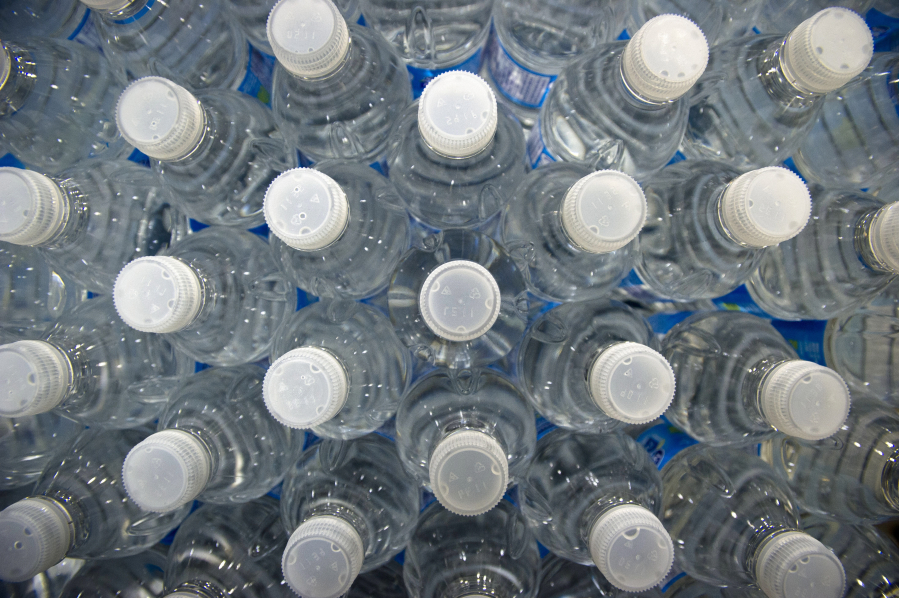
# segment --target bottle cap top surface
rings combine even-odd
[[[20,500],[0,512],[0,553],[4,554],[0,562],[0,579],[12,582],[22,582],[28,580],[61,561],[66,555],[72,545],[74,533],[68,514],[53,501],[35,497]]]
[[[327,350],[317,347],[299,347],[284,354],[273,363],[266,373],[263,386],[263,395],[266,406],[274,418],[284,425],[301,429],[317,426],[333,418],[345,404],[347,398],[349,383],[346,371],[339,359]]]
[[[59,186],[50,178],[33,171],[10,167],[1,167],[0,172],[0,240],[19,245],[38,245],[51,239],[57,234],[68,216],[68,202]]]
[[[308,168],[297,168],[282,173],[270,185],[265,195],[263,208],[266,221],[271,231],[288,246],[301,251],[315,251],[329,246],[341,237],[349,220],[349,204],[346,195],[337,182],[324,173]]]
[[[295,75],[301,77],[320,77],[330,74],[342,64],[350,45],[350,38],[346,22],[339,10],[330,0],[281,0],[272,9],[267,20],[267,36],[275,56],[282,66]]]
[[[328,516],[315,516],[302,523],[289,538],[282,559],[282,570],[284,578],[292,590],[304,598],[336,598],[347,592],[361,569],[364,556],[364,546],[361,538],[352,525],[340,518]]]
[[[660,353],[642,344],[633,342],[620,342],[609,346],[598,355],[590,368],[588,379],[589,392],[596,403],[609,417],[632,424],[642,424],[658,418],[669,406],[674,396],[675,378],[670,364]]]
[[[16,342],[0,346],[0,416],[9,418],[33,415],[49,411],[58,405],[65,397],[73,377],[72,366],[65,354],[49,343],[43,341],[29,340]]]
[[[459,158],[473,156],[485,148],[493,138],[498,124],[497,100],[490,86],[477,75],[464,71],[456,70],[446,72],[433,79],[424,90],[419,101],[418,124],[420,134],[429,147],[439,154]]]
[[[474,430],[461,430],[448,435],[436,445],[430,458],[429,471],[430,484],[438,501],[451,512],[465,516],[475,516],[489,511],[501,500],[509,482],[508,461],[504,450],[496,440],[485,433]]]
[[[842,426],[849,412],[850,400],[848,388],[839,374],[828,368],[808,361],[792,360],[776,365],[766,376],[761,391],[761,406],[766,419],[776,428],[787,435],[808,440],[819,440],[835,434]]]
[[[769,598],[838,598],[843,595],[845,584],[845,574],[842,564],[833,552],[816,539],[803,532],[791,531],[776,536],[768,540],[762,547],[756,566],[755,576],[757,584]]]
[[[188,326],[198,314],[202,306],[202,286],[198,276],[188,265],[176,258],[164,256],[142,257],[127,264],[118,275],[114,285],[113,298],[117,312],[124,322],[136,330],[153,333],[168,333],[178,331]]]
[[[899,201],[880,208],[871,225],[871,247],[874,254],[882,264],[899,275]]]
[[[483,266],[475,262],[463,260],[454,260],[440,265],[430,273],[422,287],[419,298],[419,307],[425,323],[431,331],[441,338],[451,341],[462,342],[475,339],[483,335],[492,327],[499,315],[501,304],[500,289],[492,274]]]
[[[642,190],[635,180],[620,171],[602,170],[590,174],[580,179],[568,190],[562,204],[561,219],[564,230],[574,243],[589,253],[606,253],[622,248],[637,236],[645,221],[647,209],[646,199]]]

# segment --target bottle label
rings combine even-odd
[[[69,35],[67,39],[81,44],[85,46],[96,50],[102,54],[103,50],[102,44],[97,29],[91,16],[91,11],[87,8],[83,17],[73,32]]]
[[[436,70],[423,69],[407,65],[407,69],[412,87],[413,98],[416,99],[420,97],[428,83],[440,74],[453,70],[458,70],[470,72],[474,74],[478,73],[480,69],[483,55],[482,49],[480,47],[473,55],[456,66]]]
[[[775,328],[793,348],[801,359],[826,366],[824,351],[824,333],[827,324],[827,320],[812,320],[794,321],[772,320],[772,324]]]
[[[275,64],[275,57],[261,52],[249,43],[249,59],[245,76],[237,90],[258,99],[265,104],[270,106],[271,98],[270,91],[272,87],[273,72]]]
[[[733,311],[739,311],[767,319],[774,319],[755,303],[745,285],[742,285],[730,293],[721,297],[711,300],[719,309]]]
[[[501,93],[512,102],[530,108],[539,108],[543,102],[557,76],[543,74],[529,69],[514,60],[502,44],[495,27],[491,27],[490,35],[487,47],[485,60],[491,77]]]
[[[673,456],[682,450],[699,442],[669,423],[661,423],[645,431],[637,437],[637,441],[649,454],[658,469],[662,469]]]
[[[529,165],[533,170],[545,164],[557,161],[549,152],[546,147],[543,140],[541,130],[541,122],[539,118],[533,127],[527,140],[526,149]]]
[[[896,50],[899,46],[899,18],[889,16],[875,9],[870,9],[865,16],[865,20],[871,30],[874,41],[874,52],[884,52]]]

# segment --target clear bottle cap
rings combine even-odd
[[[580,179],[568,190],[562,204],[561,219],[564,230],[574,243],[586,251],[599,254],[613,251],[625,246],[637,236],[645,221],[647,209],[646,199],[640,186],[629,176],[621,172],[610,170],[602,170],[590,174]]]
[[[199,277],[187,264],[173,257],[154,256],[140,258],[127,264],[119,274],[115,282],[113,296],[116,309],[119,315],[126,324],[140,331],[154,333],[168,333],[178,331],[188,326],[196,317],[202,306],[202,287]]]
[[[69,515],[54,501],[38,497],[29,497],[16,502],[0,512],[0,553],[3,557],[0,561],[0,579],[12,582],[22,582],[28,580],[61,561],[70,549],[74,539],[74,532]]]
[[[885,266],[899,275],[899,201],[880,208],[875,217],[870,228],[870,242],[872,251],[877,259]]]
[[[205,117],[203,109],[198,100],[186,89],[164,78],[152,76],[133,81],[120,95],[116,109],[116,123],[124,139],[145,154],[159,160],[178,160],[190,154],[201,140],[205,126]]]
[[[336,598],[347,592],[360,571],[364,556],[364,547],[361,537],[352,525],[340,518],[328,516],[315,516],[302,523],[289,538],[282,559],[282,570],[284,578],[293,591],[303,598]]]
[[[840,375],[828,368],[808,361],[792,360],[776,365],[765,378],[761,390],[761,409],[769,423],[785,434],[808,440],[818,440],[829,437],[838,431],[849,413],[850,399],[848,388]]]
[[[498,442],[486,433],[474,430],[461,430],[448,435],[436,445],[430,458],[429,471],[430,484],[437,499],[446,508],[457,515],[474,516],[489,511],[501,500],[509,481],[507,456]]]
[[[591,557],[597,567],[614,586],[626,592],[641,592],[658,585],[664,578],[672,566],[674,554],[673,543],[667,531],[655,515],[643,506],[624,504],[612,508],[601,516],[594,524],[590,533],[589,544]]]
[[[325,76],[336,70],[342,63],[350,46],[350,38],[346,22],[336,6],[329,0],[281,0],[271,10],[267,23],[267,36],[275,56],[281,65],[296,76],[309,78]]]
[[[345,404],[348,394],[349,380],[345,369],[339,359],[327,350],[317,347],[301,347],[292,350],[278,358],[270,367],[266,373],[263,386],[263,395],[266,406],[274,418],[284,425],[301,429],[317,426],[333,418]]]
[[[811,197],[805,183],[797,175],[782,167],[768,167],[745,173],[732,181],[726,188],[721,198],[720,213],[724,225],[736,240],[751,247],[760,248],[778,244],[795,236],[803,230],[811,213]]]
[[[419,307],[425,323],[434,334],[449,341],[462,342],[475,339],[483,335],[492,327],[499,315],[501,304],[501,298],[499,286],[490,272],[479,263],[463,260],[454,260],[440,265],[432,271],[423,284],[419,298]]]
[[[843,596],[845,585],[845,573],[841,562],[829,549],[816,539],[803,532],[792,531],[774,536],[763,545],[756,566],[756,583],[769,598],[838,598]]]
[[[11,167],[1,167],[0,172],[0,240],[19,245],[38,245],[51,239],[59,232],[68,216],[69,204],[61,189],[53,180],[37,172]]]
[[[270,185],[265,193],[263,209],[266,221],[271,231],[288,246],[301,251],[315,251],[329,246],[341,237],[349,220],[349,204],[346,195],[337,182],[324,173],[308,168],[296,168],[282,173]]]
[[[642,344],[633,342],[618,342],[604,349],[596,358],[590,368],[588,380],[590,394],[598,406],[610,417],[631,424],[642,424],[658,418],[668,407],[673,399],[675,387],[675,377],[670,364],[660,353]]]
[[[709,51],[707,40],[698,26],[687,18],[671,14],[663,14],[655,17],[646,22],[628,43],[622,56],[622,72],[627,85],[640,96],[650,101],[661,102],[676,100],[688,92],[703,73],[708,63]]]
[[[418,126],[420,134],[429,147],[439,154],[450,157],[461,158],[473,156],[489,145],[496,132],[498,117],[496,97],[488,84],[475,74],[464,71],[455,70],[443,73],[428,83],[419,101]]]
[[[781,62],[785,76],[795,87],[806,92],[827,93],[842,87],[866,68],[873,54],[873,38],[870,30],[862,18],[851,10],[839,6],[822,10],[800,24],[786,37]]]
[[[73,378],[72,366],[67,356],[51,344],[43,341],[28,340],[16,342],[0,346],[0,416],[10,418],[40,414],[49,411],[62,402],[66,395]]]
[[[212,464],[207,448],[199,438],[184,430],[168,429],[153,434],[132,448],[123,463],[123,482],[129,497],[144,511],[165,512],[171,511],[195,499],[207,485],[211,476]]]

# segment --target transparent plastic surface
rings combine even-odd
[[[624,16],[624,27],[629,36],[633,37],[637,30],[649,20],[659,15],[668,14],[674,14],[686,17],[695,23],[702,31],[710,45],[714,45],[719,39],[729,39],[721,36],[729,3],[721,0],[638,0],[631,3]]]
[[[588,567],[551,554],[542,559],[540,565],[541,574],[539,590],[537,594],[539,598],[620,598],[628,597],[639,598],[662,598],[668,594],[662,594],[657,587],[638,593],[625,592],[614,587],[609,582],[595,566]]]
[[[42,38],[68,39],[78,31],[82,24],[88,17],[88,8],[78,0],[65,0],[61,2],[53,0],[12,0],[6,4],[4,13],[0,20],[0,39],[14,38],[20,36],[23,31],[27,31],[30,36]]]
[[[68,581],[60,593],[58,598],[86,598],[90,596],[98,598],[117,598],[121,596],[131,596],[143,598],[161,598],[164,594],[164,569],[166,565],[166,555],[161,546],[157,545],[136,555],[128,557],[88,562]]]
[[[26,486],[33,484],[58,450],[71,444],[77,434],[81,431],[82,427],[71,420],[53,412],[17,418],[0,418],[0,451],[5,457],[0,463],[0,489],[4,490]]]
[[[863,16],[876,0],[763,0],[758,16],[757,28],[763,33],[786,33],[817,12],[832,6],[840,6],[848,8]]]
[[[373,597],[390,598],[409,598],[403,579],[403,567],[395,561],[390,561],[380,567],[369,572],[358,576],[347,594],[348,598],[369,598]]]
[[[57,564],[25,582],[10,582],[0,581],[0,591],[10,598],[60,598],[61,592],[64,588],[66,583],[72,578],[85,563],[83,559],[66,558]]]

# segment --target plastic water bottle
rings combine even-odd
[[[528,301],[525,281],[514,261],[501,246],[485,234],[465,230],[451,229],[427,237],[400,262],[391,281],[388,296],[390,316],[400,338],[419,360],[433,365],[461,369],[480,366],[495,362],[510,352],[524,333],[528,311]]]
[[[404,548],[412,532],[419,510],[419,493],[413,480],[403,471],[393,442],[376,433],[350,441],[326,440],[307,449],[299,461],[287,474],[282,491],[281,508],[282,519],[288,531],[293,530],[283,554],[282,565],[285,581],[302,598],[335,598],[347,592],[359,574],[380,567]]]
[[[71,444],[83,427],[69,419],[52,412],[37,415],[14,418],[0,417],[0,452],[5,456],[0,462],[0,490],[4,490],[33,485],[50,460],[58,450]]]
[[[0,580],[0,592],[12,598],[60,598],[60,594],[66,584],[86,562],[81,559],[66,558],[47,570],[23,582],[9,582]]]
[[[289,427],[301,429],[311,428],[317,436],[341,439],[355,438],[376,430],[395,413],[399,399],[406,391],[412,368],[411,355],[398,339],[388,319],[374,308],[354,301],[321,301],[306,306],[287,319],[275,338],[272,349],[272,364],[266,374],[263,392],[266,406],[276,420]]]
[[[402,255],[410,246],[409,219],[392,184],[374,170],[360,163],[330,161],[316,165],[315,169],[294,169],[281,174],[267,189],[264,206],[265,218],[271,232],[272,251],[290,280],[301,288],[321,297],[336,296],[360,299],[376,294],[385,288]]]
[[[729,40],[751,35],[755,33],[753,28],[758,21],[758,16],[764,5],[764,0],[732,0],[724,3],[724,18],[722,28],[718,36],[718,40]]]
[[[280,517],[278,502],[270,497],[263,497],[253,501],[237,505],[218,505],[206,504],[187,518],[177,532],[168,553],[168,562],[165,567],[165,586],[171,598],[208,598],[212,596],[240,595],[249,598],[287,598],[293,595],[282,581],[279,557],[286,543],[287,535]]]
[[[128,451],[147,436],[149,430],[138,428],[119,431],[86,430],[65,450],[60,451],[48,465],[35,487],[31,496],[17,502],[0,512],[0,548],[5,556],[0,565],[0,578],[11,581],[24,581],[54,565],[67,556],[87,559],[123,557],[143,551],[163,538],[182,521],[189,511],[189,506],[164,514],[155,514],[142,511],[126,494],[122,481],[122,463]]]
[[[299,453],[304,434],[280,425],[271,418],[265,407],[262,395],[263,370],[254,364],[231,368],[210,368],[191,376],[176,392],[160,417],[156,432],[135,446],[129,453],[123,464],[123,482],[130,498],[145,511],[168,512],[190,503],[195,499],[208,503],[248,502],[264,494],[277,484]]]
[[[534,451],[536,432],[532,408],[509,379],[492,370],[475,370],[458,373],[437,370],[420,379],[401,400],[396,416],[396,436],[399,453],[405,467],[420,483],[428,487],[444,507],[457,514],[469,516],[485,513],[499,503],[510,484],[524,476]]]
[[[754,586],[736,587],[717,587],[696,580],[682,573],[680,577],[672,581],[666,588],[662,598],[766,598],[765,594]]]
[[[668,534],[658,518],[662,492],[660,475],[646,452],[631,438],[622,434],[580,435],[559,429],[542,436],[522,487],[522,509],[538,541],[555,554],[582,564],[595,564],[610,583],[625,592],[641,592],[658,585],[672,566],[674,549]]]
[[[170,249],[168,255],[137,259],[124,267],[116,280],[113,296],[118,314],[128,325],[141,331],[166,334],[175,347],[202,363],[224,366],[243,364],[261,359],[269,353],[273,336],[283,320],[294,310],[295,289],[284,280],[266,243],[253,233],[220,227],[209,227],[187,237]]]
[[[871,300],[888,286],[899,275],[899,202],[885,205],[883,201],[867,194],[846,190],[828,189],[812,184],[808,186],[813,200],[810,224],[796,237],[766,250],[756,270],[750,277],[747,284],[751,297],[762,310],[779,319],[827,319],[848,313]]]
[[[830,437],[841,428],[849,411],[850,397],[845,383],[835,371],[811,362],[800,360],[792,347],[767,320],[741,312],[717,311],[693,315],[672,328],[664,338],[662,352],[670,363],[677,380],[673,403],[665,415],[670,421],[698,440],[711,444],[756,443],[776,436],[778,431],[789,436],[816,440]]]
[[[797,167],[806,178],[826,186],[865,188],[877,188],[894,174],[899,163],[899,154],[893,141],[899,134],[899,116],[896,111],[899,101],[891,91],[899,71],[899,52],[875,53],[869,66],[854,80],[835,93],[826,96],[819,118],[793,157]]]
[[[643,424],[658,418],[668,407],[675,392],[675,378],[670,366],[659,352],[660,344],[646,320],[634,310],[617,301],[595,300],[560,305],[542,314],[526,333],[518,351],[517,369],[522,389],[535,408],[553,424],[582,433],[599,434],[622,428],[626,424]]]
[[[0,44],[0,145],[30,167],[45,173],[56,173],[86,158],[112,159],[125,156],[132,151],[117,130],[113,116],[116,98],[121,89],[106,59],[93,50],[74,42],[41,38],[20,43],[8,41]]]
[[[791,494],[774,471],[759,459],[741,450],[700,444],[686,449],[674,456],[662,472],[663,494],[662,519],[674,542],[676,563],[692,577],[713,585],[742,586],[755,584],[770,598],[805,596],[836,598],[843,596],[846,576],[838,558],[818,540],[800,530],[798,511]]]
[[[741,175],[739,170],[724,162],[701,160],[689,160],[668,166],[644,184],[649,214],[640,235],[640,259],[635,269],[643,283],[660,296],[683,301],[713,298],[725,295],[747,280],[757,266],[767,248],[792,238],[804,229],[811,211],[811,196],[800,178],[785,168],[771,167],[751,171]]]
[[[3,209],[3,220],[0,224],[0,240],[19,245],[38,247],[53,266],[93,291],[107,292],[111,290],[118,271],[133,258],[157,254],[188,232],[188,221],[170,206],[171,197],[152,172],[132,162],[91,160],[83,162],[51,178],[33,171],[7,167],[0,168],[0,205]]]
[[[665,14],[673,14],[682,16],[694,22],[702,31],[709,45],[713,45],[720,39],[729,2],[721,0],[636,0],[629,3],[629,7],[625,8],[624,25],[625,30],[629,37],[633,37],[644,24],[654,17]]]
[[[427,225],[436,228],[480,226],[508,203],[515,189],[526,174],[525,141],[521,125],[509,111],[497,104],[496,97],[486,82],[476,75],[463,71],[452,71],[441,75],[431,81],[418,101],[406,108],[397,123],[388,152],[388,175],[411,213]]]
[[[528,158],[533,168],[549,161],[579,162],[595,169],[613,169],[623,171],[641,182],[660,169],[675,155],[687,124],[689,91],[702,74],[708,60],[708,45],[700,29],[688,19],[673,15],[662,15],[649,21],[628,41],[618,41],[597,46],[567,66],[554,83],[544,102],[539,119],[528,138]]]
[[[64,39],[73,39],[89,17],[89,10],[78,0],[9,0],[5,5],[4,13],[0,18],[0,38],[19,37],[24,33],[30,37]]]
[[[137,331],[124,324],[116,314],[111,299],[103,298],[84,303],[59,321],[41,340],[26,340],[0,346],[0,417],[20,417],[53,411],[84,424],[115,428],[129,428],[149,422],[156,418],[183,377],[194,371],[194,361],[176,350],[164,337]]]
[[[595,172],[580,164],[558,163],[546,166],[530,173],[513,194],[503,214],[502,227],[503,244],[526,274],[529,291],[544,300],[557,302],[586,300],[604,297],[626,277],[638,260],[638,245],[635,239],[646,218],[646,199],[641,189],[632,178],[620,172],[607,170]]]
[[[782,2],[773,0],[764,0],[756,25],[757,29],[763,33],[778,33],[788,31],[799,25],[802,21],[811,17],[817,12],[833,6],[840,6],[854,11],[863,16],[875,2],[874,0],[786,0]]]
[[[409,598],[403,579],[403,568],[397,561],[393,560],[367,573],[358,576],[347,594],[348,598],[371,598],[375,597],[388,598]]]
[[[166,555],[160,544],[135,555],[123,558],[90,561],[86,563],[65,585],[57,596],[61,598],[85,598],[89,596],[96,598],[118,598],[122,596],[138,596],[142,598],[161,598],[164,594],[164,568],[166,564]]]
[[[800,24],[785,37],[781,34],[756,36],[723,43],[714,48],[708,69],[696,87],[689,112],[689,124],[683,140],[683,151],[690,157],[709,157],[727,160],[740,169],[774,165],[791,156],[814,124],[823,105],[825,94],[843,86],[867,66],[873,52],[871,32],[860,16],[847,9],[831,8],[820,12]]]
[[[459,70],[477,73],[482,62],[482,52],[490,27],[493,0],[453,0],[438,3],[418,2],[414,0],[360,0],[363,14],[368,25],[381,34],[406,63],[414,97],[418,98],[433,78],[448,70]]]
[[[540,561],[537,546],[522,514],[509,501],[501,501],[494,509],[476,516],[459,516],[434,503],[422,512],[405,554],[404,576],[410,595],[414,598],[439,598],[462,590],[471,596],[491,596],[497,598],[534,598],[537,592]]]
[[[411,97],[409,83],[402,60],[375,31],[354,25],[348,27],[338,8],[329,0],[282,0],[272,9],[267,26],[268,38],[278,62],[275,66],[272,96],[272,107],[278,126],[290,145],[297,147],[307,156],[316,161],[330,158],[374,162],[383,157],[391,129]]]
[[[617,598],[626,596],[636,598],[662,598],[663,594],[658,589],[654,588],[637,593],[625,593],[610,584],[594,565],[588,567],[551,554],[541,560],[540,567],[540,586],[537,594],[538,598],[606,598],[613,597]]]
[[[259,101],[240,92],[225,90],[206,90],[193,95],[186,89],[162,77],[146,77],[131,84],[121,95],[116,110],[116,121],[123,136],[143,153],[151,157],[153,168],[186,214],[204,223],[252,228],[264,223],[263,200],[266,188],[283,170],[296,166],[296,152],[287,147],[269,110]]]
[[[116,69],[121,80],[128,81],[151,75],[165,77],[191,89],[216,88],[237,88],[244,78],[248,60],[248,47],[246,39],[231,18],[225,2],[167,2],[155,0],[81,0],[91,9],[91,17],[98,30],[105,54]]]

